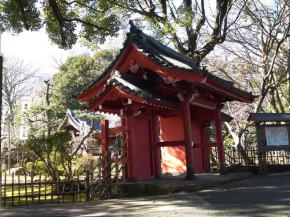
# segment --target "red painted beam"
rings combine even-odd
[[[110,136],[114,136],[119,134],[123,132],[124,131],[124,127],[120,126],[122,127],[112,128],[114,129],[109,129],[109,133],[108,131],[109,135]]]
[[[193,99],[190,103],[190,104],[201,107],[209,109],[216,109],[217,106],[216,103],[213,102],[204,98],[195,98],[197,99]]]
[[[120,115],[120,112],[114,109],[106,107],[107,106],[102,106],[102,109],[96,109],[93,111],[98,112],[96,111],[101,112],[112,114]]]
[[[107,79],[111,76],[111,73],[108,73],[104,78],[95,85],[87,90],[79,96],[77,98],[79,101],[84,102],[89,102],[94,96],[100,92],[106,83]]]
[[[122,158],[114,157],[116,158],[112,158],[111,161],[114,163],[118,163],[116,162],[121,163],[126,163],[127,160]]]
[[[168,141],[158,142],[156,143],[156,147],[166,147],[179,146],[183,146],[185,145],[185,141],[183,140],[179,140],[181,141]]]
[[[158,142],[156,145],[156,147],[168,147],[181,146],[185,146],[185,142],[184,140],[181,140],[177,141],[168,141]],[[200,143],[194,143],[193,148],[199,148],[205,146],[207,146]],[[213,144],[208,144],[207,147],[211,147],[211,146],[215,147],[216,145],[212,143]]]
[[[211,89],[217,90],[218,91],[229,97],[239,101],[250,103],[251,103],[255,100],[248,97],[237,91],[232,89],[230,89],[214,81],[210,80],[205,77],[204,76],[203,84]]]
[[[98,108],[98,106],[102,104],[110,94],[114,91],[114,87],[112,86],[110,86],[109,89],[108,89],[100,96],[86,109],[93,111],[97,108]]]
[[[210,142],[212,143],[208,143],[207,146],[210,147],[217,147],[217,143]]]
[[[154,101],[149,101],[141,97],[130,94],[124,91],[119,88],[115,87],[115,89],[117,89],[120,94],[129,99],[130,99],[135,102],[143,104],[146,103],[150,105],[156,105],[156,107],[161,107],[167,109],[165,108],[172,110],[178,107],[172,106],[170,106],[159,103],[153,102]]]

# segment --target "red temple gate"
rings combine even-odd
[[[127,179],[152,179],[160,176],[164,173],[171,172],[181,173],[186,172],[186,179],[194,179],[194,172],[205,172],[209,170],[209,147],[214,146],[218,148],[220,171],[224,172],[224,153],[222,137],[222,120],[226,121],[230,118],[221,112],[224,102],[235,100],[251,103],[254,98],[252,94],[234,87],[233,83],[222,79],[211,74],[204,68],[200,68],[191,59],[172,50],[144,33],[133,25],[131,25],[131,30],[120,53],[115,59],[93,84],[79,96],[79,100],[90,103],[87,110],[105,112],[119,115],[122,119],[122,129],[126,135],[127,155]],[[214,123],[215,135],[215,141],[208,141],[209,123]],[[106,129],[103,129],[104,152],[106,152]]]

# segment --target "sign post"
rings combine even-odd
[[[267,160],[266,156],[268,151],[285,150],[290,150],[290,113],[251,113],[248,119],[250,121],[254,121],[256,126],[257,142],[258,153],[259,169],[260,174],[267,174],[268,172],[267,164]]]

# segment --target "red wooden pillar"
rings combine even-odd
[[[123,131],[123,136],[122,134],[123,138],[122,139],[124,144],[123,148],[122,152],[123,150],[124,159],[122,160],[126,160],[125,166],[126,165],[125,169],[125,173],[126,173],[125,177],[128,178],[129,171],[128,168],[128,143],[127,136],[128,138],[127,133],[127,118],[121,116],[121,123]]]
[[[109,126],[108,120],[101,120],[101,142],[102,152],[102,156],[105,157],[109,149],[109,142],[108,127],[109,129],[108,124]]]
[[[131,117],[128,116],[124,119],[126,119],[126,132],[127,150],[127,160],[128,176],[128,180],[133,180],[136,178],[134,177],[133,176],[134,172],[133,155],[132,139],[131,130]]]
[[[202,150],[203,168],[205,172],[209,172],[210,170],[210,154],[209,150],[208,133],[208,124],[204,122],[201,128],[201,136]]]
[[[195,176],[194,166],[193,161],[193,150],[192,131],[191,120],[190,109],[190,105],[188,101],[185,101],[182,107],[183,111],[183,115],[184,135],[185,146],[186,158],[186,166],[187,170],[186,179],[189,180],[193,180]]]
[[[218,155],[220,168],[219,169],[221,174],[224,174],[225,172],[225,155],[223,143],[222,131],[222,127],[221,112],[222,111],[218,110],[216,112],[215,119],[215,123],[216,139],[218,151]]]
[[[155,173],[155,177],[157,178],[161,176],[161,148],[157,146],[157,142],[159,142],[160,132],[160,127],[159,116],[155,115],[152,115],[152,126],[151,124],[153,135],[153,147],[154,155],[155,161],[154,159]]]
[[[109,124],[108,120],[102,120],[101,123],[101,139],[102,157],[102,163],[103,173],[103,177],[108,177],[109,175],[108,173],[110,170],[107,166],[106,158],[109,150],[109,132],[108,134],[109,128]]]

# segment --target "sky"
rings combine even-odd
[[[91,52],[87,48],[82,46],[78,43],[71,49],[67,50],[61,49],[56,45],[53,45],[49,39],[44,29],[39,30],[41,31],[33,32],[25,31],[19,34],[15,35],[6,32],[2,33],[1,42],[1,51],[5,59],[6,58],[15,57],[23,60],[25,64],[30,64],[32,68],[37,70],[38,74],[48,77],[57,72],[57,64],[65,61],[67,57]],[[117,47],[121,46],[120,40],[115,39],[113,44],[111,40],[107,44],[103,45],[103,48],[107,47],[112,45]]]

